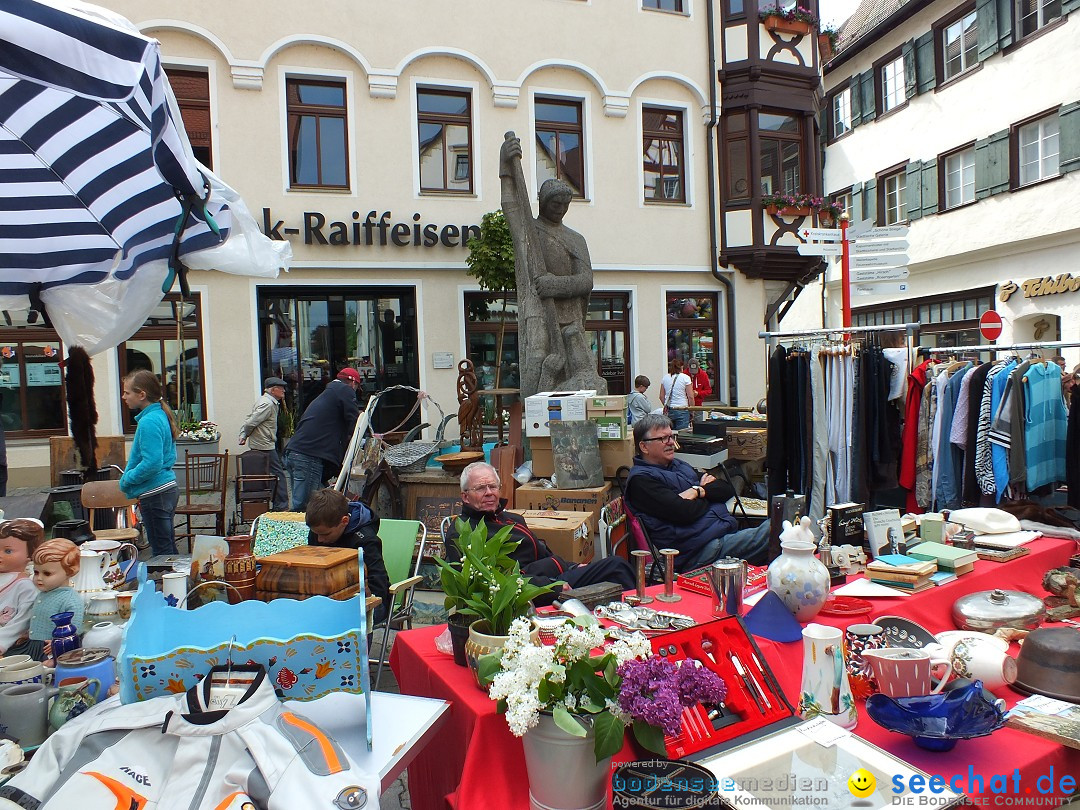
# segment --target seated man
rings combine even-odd
[[[575,564],[553,554],[545,542],[534,535],[521,516],[504,510],[506,502],[499,497],[500,479],[495,467],[483,462],[475,462],[465,467],[460,480],[463,506],[460,517],[475,528],[481,520],[488,526],[489,537],[505,526],[512,526],[511,539],[522,541],[511,555],[534,584],[547,585],[554,581],[564,581],[572,588],[603,582],[617,583],[625,590],[635,587],[635,574],[629,563],[619,557],[609,557],[586,564]],[[460,554],[455,543],[447,542],[447,556],[452,561],[459,559]],[[447,540],[452,541],[457,536],[456,521],[448,533]],[[555,601],[557,590],[544,603]]]
[[[707,565],[724,556],[737,557],[755,565],[767,563],[768,541],[768,522],[755,528],[736,530],[737,522],[724,503],[734,495],[733,487],[708,473],[700,474],[686,462],[675,459],[675,437],[670,420],[664,415],[650,414],[632,424],[637,453],[627,481],[626,501],[633,513],[641,522],[657,546],[679,549],[680,555],[674,559],[676,571],[684,572]]]
[[[378,536],[379,518],[362,502],[349,500],[340,492],[330,487],[315,491],[309,498],[305,518],[309,530],[308,545],[331,545],[343,548],[362,549],[366,573],[366,594],[380,597],[383,601],[373,614],[376,624],[384,618],[390,603],[390,580],[383,561],[381,540]]]

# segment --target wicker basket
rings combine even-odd
[[[404,441],[398,444],[390,445],[384,443],[382,450],[387,463],[399,473],[417,473],[423,471],[432,455],[440,448],[445,420],[444,412],[437,402],[426,395],[422,401],[429,403],[438,411],[439,421],[434,440],[414,441]]]

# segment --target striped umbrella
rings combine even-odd
[[[230,235],[236,207],[250,218],[236,194],[217,194],[219,182],[194,160],[162,67],[158,43],[138,33],[131,24],[106,9],[63,0],[0,0],[0,309],[41,309],[69,344],[85,345],[92,353],[118,344],[136,330],[172,283],[174,273],[197,252],[221,246]],[[277,275],[274,268],[249,268],[255,275]]]

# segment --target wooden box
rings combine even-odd
[[[767,430],[764,426],[759,428],[750,428],[728,429],[727,434],[727,444],[730,458],[745,460],[756,460],[766,457],[766,448]]]
[[[357,550],[349,548],[338,548],[331,546],[302,546],[277,553],[259,559],[260,569],[256,576],[256,589],[261,599],[286,597],[299,599],[314,595],[332,596],[339,599],[346,599],[355,594],[359,578]],[[340,592],[352,589],[350,593],[339,597]]]
[[[552,552],[574,563],[586,563],[592,560],[594,552],[594,542],[593,535],[589,528],[589,516],[581,512],[545,510],[524,510],[519,512],[535,535],[547,543]]]
[[[54,487],[61,485],[60,473],[67,470],[82,469],[82,463],[73,438],[66,436],[53,436],[49,438],[50,454],[50,484]],[[126,448],[127,436],[107,436],[97,435],[96,440],[96,460],[99,468],[114,464],[122,468],[126,467]]]
[[[532,510],[556,510],[581,512],[589,517],[589,534],[596,533],[600,511],[612,497],[612,484],[606,481],[603,486],[569,490],[542,487],[531,482],[518,488],[515,493],[515,510],[523,509]]]

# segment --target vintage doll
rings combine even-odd
[[[72,624],[76,627],[81,627],[84,608],[82,597],[69,584],[72,577],[80,570],[80,553],[78,547],[68,539],[58,538],[43,543],[33,555],[34,570],[33,583],[39,592],[33,604],[30,626],[30,648],[27,652],[34,660],[41,661],[47,657],[47,642],[51,640],[54,625],[50,617],[63,612],[73,612]]]
[[[40,522],[30,519],[15,519],[0,523],[0,655],[25,654],[28,650],[28,633],[32,609],[37,594],[37,590],[27,573],[27,565],[34,552],[44,540],[44,531]]]

